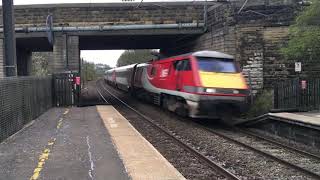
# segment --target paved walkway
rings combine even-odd
[[[35,121],[32,125],[0,144],[0,179],[8,180],[45,179],[67,179],[80,180],[85,179],[122,180],[129,179],[121,160],[118,155],[107,132],[95,107],[65,109],[54,108],[50,110]]]
[[[65,179],[80,180],[84,179],[105,180],[124,180],[129,179],[138,180],[162,180],[185,179],[158,151],[135,130],[127,120],[123,117],[110,105],[98,107],[100,114],[95,106],[79,108],[53,108],[41,116],[27,127],[9,138],[0,144],[0,179],[9,180],[23,180],[28,179],[33,180],[42,179],[59,180]]]

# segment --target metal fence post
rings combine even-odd
[[[14,15],[13,0],[2,0],[3,21],[4,37],[4,46],[5,68],[6,76],[16,76],[17,74],[16,61],[16,41],[15,36],[14,19]]]

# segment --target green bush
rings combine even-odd
[[[273,108],[273,91],[271,90],[263,90],[262,93],[258,94],[254,101],[251,105],[247,114],[247,117],[254,117],[262,115],[269,112],[269,110]]]
[[[289,40],[287,45],[281,49],[282,54],[286,57],[287,60],[302,61],[319,61],[320,51],[320,0],[312,0],[312,4],[304,9],[299,15],[296,19],[295,23],[290,26],[290,33]]]

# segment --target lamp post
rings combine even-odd
[[[3,23],[4,35],[4,50],[5,68],[6,76],[17,76],[16,59],[16,41],[15,37],[14,20],[14,15],[13,0],[2,0]]]

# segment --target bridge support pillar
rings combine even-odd
[[[73,36],[65,34],[55,35],[55,43],[53,47],[53,61],[49,62],[50,72],[53,73],[59,73],[68,71],[79,72],[80,64],[80,58],[79,41],[79,37],[77,36]]]
[[[18,76],[26,76],[31,75],[32,71],[32,52],[28,50],[18,48],[17,51],[17,72]]]
[[[0,78],[6,77],[5,76],[5,70],[4,65],[5,67],[4,54],[4,40],[2,39],[0,39]]]

